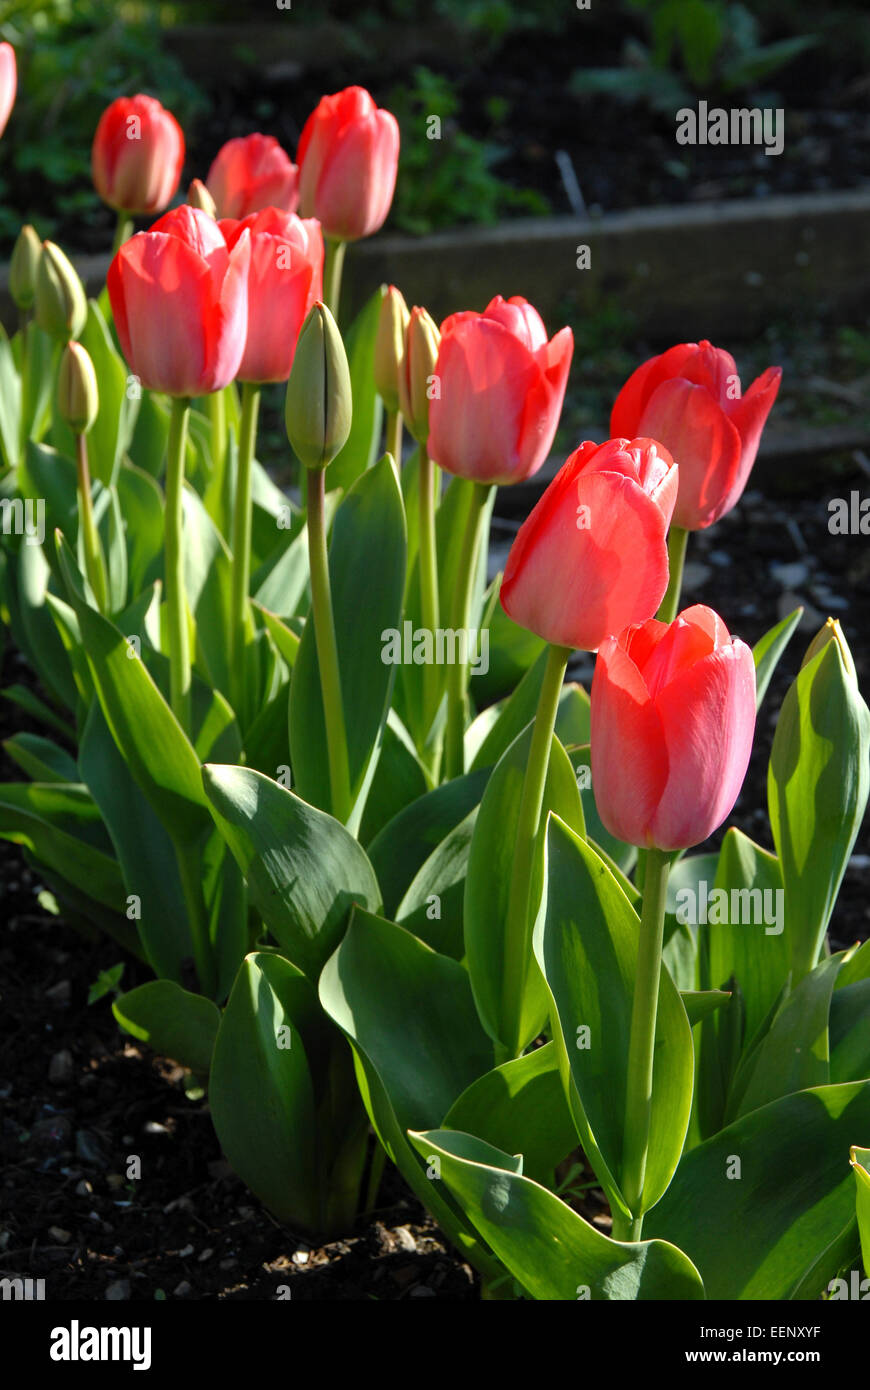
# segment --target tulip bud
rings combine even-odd
[[[374,353],[374,380],[376,389],[388,411],[394,414],[399,408],[400,379],[405,350],[405,340],[410,316],[402,293],[394,286],[382,287],[382,297]]]
[[[25,311],[32,307],[35,293],[37,268],[42,251],[42,244],[34,227],[28,224],[22,227],[14,247],[11,260],[9,278],[9,291],[19,310]]]
[[[51,336],[66,341],[80,336],[87,319],[87,300],[82,282],[68,258],[53,242],[45,241],[37,267],[35,300],[35,315],[37,324]]]
[[[57,401],[59,414],[75,434],[87,434],[95,422],[99,407],[99,396],[96,375],[92,360],[86,349],[79,342],[71,341],[66,346],[61,357],[58,379]]]
[[[836,619],[829,617],[826,623],[815,636],[809,646],[801,664],[801,669],[807,666],[830,641],[834,641],[839,648],[845,670],[853,679],[857,681],[857,674],[852,655],[839,623]]]
[[[187,204],[202,211],[214,218],[218,217],[215,201],[204,182],[199,179],[194,179],[189,187],[187,198]]]
[[[437,361],[440,343],[439,330],[426,310],[415,306],[412,311],[406,333],[405,354],[399,378],[399,394],[401,411],[411,433],[419,443],[426,443],[429,431],[429,392]]]
[[[326,306],[318,300],[309,312],[300,332],[286,393],[285,420],[289,442],[304,466],[313,469],[324,469],[343,447],[349,435],[352,417],[352,388],[345,349],[335,320]]]

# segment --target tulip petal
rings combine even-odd
[[[756,457],[762,432],[779,390],[782,374],[781,367],[770,367],[750,387],[744,395],[732,404],[728,413],[732,424],[738,429],[742,443],[742,454],[738,474],[729,491],[719,514],[723,514],[732,508],[741,497]]]
[[[737,638],[679,673],[655,698],[669,758],[670,774],[652,823],[651,842],[663,850],[684,849],[702,842],[727,818],[737,798],[749,763],[755,725],[755,676],[752,652]]]
[[[176,395],[199,395],[206,364],[206,325],[211,303],[211,277],[208,266],[193,249],[177,237],[158,232],[139,233],[124,244],[110,267],[109,289],[119,339],[129,365],[146,387]]]
[[[381,227],[390,209],[395,189],[399,148],[399,129],[395,118],[388,111],[375,111],[365,118],[348,124],[333,140],[317,183],[314,207],[332,236],[351,241],[370,235]]]
[[[594,473],[577,475],[574,488],[564,481],[557,490],[547,492],[519,532],[508,560],[500,593],[504,610],[518,623],[555,644],[595,651],[607,637],[653,616],[668,586],[668,569],[664,522],[659,508],[637,483],[619,473]]]
[[[742,448],[739,432],[704,386],[694,385],[682,379],[664,381],[655,391],[644,408],[638,432],[661,441],[671,454],[679,469],[678,495],[673,518],[675,524],[685,529],[700,529],[713,523],[724,511],[724,500],[738,477]]]
[[[250,233],[245,229],[229,256],[229,266],[220,286],[218,299],[212,310],[206,317],[206,329],[208,345],[208,370],[203,383],[203,391],[210,392],[220,390],[236,377],[246,345],[248,317],[248,279],[251,251]]]
[[[649,844],[649,829],[668,779],[668,759],[660,718],[637,668],[617,638],[609,638],[602,645],[597,657],[591,692],[591,725],[590,754],[592,786],[599,815],[609,832],[629,844],[645,845]]]
[[[611,437],[632,439],[643,432],[638,427],[645,407],[654,392],[664,381],[683,375],[682,368],[684,363],[692,357],[696,350],[696,344],[680,344],[663,353],[649,359],[634,371],[619,392],[611,414],[610,431]]]
[[[488,483],[511,482],[522,476],[521,434],[527,393],[540,385],[541,370],[533,354],[499,323],[473,314],[451,316],[450,331],[443,334],[435,371],[441,393],[429,402],[429,451],[432,458],[451,473]]]

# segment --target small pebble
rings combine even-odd
[[[775,563],[770,566],[770,571],[773,578],[786,589],[794,589],[805,583],[809,576],[809,565],[802,561],[787,563]]]
[[[702,587],[710,578],[712,573],[710,566],[696,561],[689,561],[684,565],[683,578],[683,588],[689,591],[695,591]]]
[[[107,1185],[112,1189],[115,1190],[123,1187],[125,1180],[123,1175],[116,1173],[109,1173],[106,1178]]]
[[[50,1083],[56,1085],[63,1085],[69,1081],[73,1072],[73,1055],[68,1049],[62,1049],[51,1057],[48,1070],[48,1078]]]
[[[45,991],[45,998],[55,1005],[61,1007],[68,1005],[71,997],[71,984],[69,980],[64,980],[59,982]]]
[[[194,1245],[189,1244],[178,1252],[179,1258],[189,1258],[194,1252]]]
[[[159,1122],[153,1121],[148,1121],[144,1127],[144,1132],[148,1134],[157,1135],[168,1135],[170,1132],[168,1128]]]
[[[204,1262],[208,1260],[213,1256],[214,1252],[212,1248],[208,1248],[203,1250],[198,1257],[198,1262]]]
[[[173,1296],[178,1297],[186,1297],[192,1290],[191,1284],[186,1280],[182,1280],[176,1287],[173,1292]]]
[[[57,1226],[53,1226],[49,1228],[48,1233],[56,1243],[61,1244],[68,1243],[71,1238],[71,1232]]]
[[[410,1291],[409,1297],[413,1298],[436,1297],[435,1291],[431,1288],[425,1285],[418,1285]]]
[[[293,1254],[292,1258],[294,1263],[298,1265],[304,1265],[308,1263],[310,1251],[306,1250],[296,1250]]]
[[[130,1281],[126,1279],[122,1279],[111,1283],[107,1288],[105,1296],[106,1300],[111,1301],[124,1301],[129,1300],[131,1289]]]
[[[416,1253],[417,1245],[415,1238],[407,1226],[400,1226],[395,1228],[394,1234],[399,1246],[406,1251]]]

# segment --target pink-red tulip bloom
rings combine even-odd
[[[117,210],[135,214],[149,214],[162,211],[176,194],[186,153],[183,134],[174,116],[155,99],[145,95],[117,98],[103,113],[98,124],[92,147],[91,166],[94,185],[102,200]]]
[[[597,808],[607,830],[626,843],[666,850],[686,849],[704,841],[728,816],[740,791],[749,761],[755,725],[756,703],[755,667],[751,650],[740,639],[732,639],[722,619],[709,608],[698,604],[685,610],[670,624],[651,620],[608,639],[599,650],[591,693],[591,773]]]
[[[668,448],[680,469],[680,484],[673,524],[689,531],[706,528],[735,506],[744,490],[758,450],[761,434],[780,387],[781,367],[769,367],[743,395],[734,359],[729,353],[706,342],[680,344],[642,364],[627,381],[616,400],[611,417],[612,435],[645,435],[659,440]]]
[[[667,589],[669,571],[666,538],[678,487],[678,470],[664,448],[649,439],[613,439],[600,446],[587,441],[569,457],[518,532],[507,561],[500,593],[502,606],[512,619],[555,645],[592,650],[630,624],[645,621],[655,613]]]
[[[231,252],[246,229],[250,235],[251,251],[248,278],[248,324],[246,341],[238,376],[240,380],[260,383],[288,380],[302,323],[313,304],[321,299],[324,249],[319,223],[313,219],[302,220],[294,214],[268,208],[237,221],[223,220],[218,224]]]
[[[249,136],[231,139],[220,149],[211,166],[205,183],[215,203],[217,218],[242,219],[255,212],[271,207],[294,213],[298,204],[298,169],[274,137],[254,133]]]
[[[0,43],[0,137],[4,131],[14,104],[17,90],[17,66],[14,48],[8,42]]]
[[[520,296],[505,300],[497,295],[482,314],[470,311],[453,314],[444,321],[429,412],[429,453],[439,466],[452,474],[485,483],[508,484],[523,481],[539,469],[551,448],[562,406],[573,349],[573,334],[567,326],[548,341],[545,327],[535,308]]]
[[[350,242],[375,233],[384,223],[392,202],[397,175],[400,135],[394,115],[377,107],[367,90],[355,86],[322,98],[303,128],[297,152],[300,175],[300,209],[304,216],[312,216],[320,220],[325,237]]]
[[[176,396],[193,397],[220,390],[236,377],[245,347],[247,327],[250,232],[243,230],[230,251],[216,222],[204,212],[186,205],[166,213],[149,231],[136,234],[121,247],[110,266],[107,283],[114,320],[125,359],[144,386]]]

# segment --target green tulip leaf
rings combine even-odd
[[[698,1272],[682,1251],[663,1240],[623,1243],[609,1239],[552,1193],[517,1170],[509,1155],[470,1135],[441,1129],[409,1136],[420,1154],[431,1163],[433,1157],[439,1160],[440,1177],[480,1233],[532,1299],[565,1301],[586,1300],[702,1300],[705,1292]]]
[[[329,570],[347,739],[352,799],[359,797],[386,719],[394,668],[383,659],[385,631],[399,628],[405,575],[405,534],[402,502],[392,465],[386,457],[359,477],[336,510],[329,553]],[[326,811],[331,808],[329,765],[314,625],[307,621],[291,677],[289,728],[294,783],[301,797]]]
[[[200,994],[191,993],[172,981],[163,979],[149,982],[121,996],[113,1005],[113,1013],[123,1028],[133,1036],[145,1042],[157,1052],[179,1062],[200,1076],[207,1078],[220,1021],[220,1013],[214,1003]]]
[[[644,1234],[669,1240],[683,1249],[698,1268],[710,1299],[761,1300],[816,1299],[857,1251],[854,1184],[846,1157],[856,1134],[866,1134],[870,1128],[870,1082],[809,1089],[791,1094],[745,1115],[684,1155],[667,1193],[644,1223]]]
[[[505,1153],[522,1154],[522,1173],[547,1186],[552,1186],[554,1169],[576,1146],[576,1133],[560,1076],[557,1049],[551,1041],[518,1058],[502,1064],[473,1082],[456,1100],[444,1118],[443,1128],[471,1133]]]
[[[376,911],[380,906],[380,895],[374,873],[362,847],[340,823],[257,771],[242,767],[207,765],[201,775],[214,820],[248,882],[252,902],[292,962],[313,980],[340,940],[354,902]]]
[[[516,1036],[522,1050],[535,1038],[547,1018],[548,993],[530,952],[520,1018],[506,1016],[503,988],[505,965],[505,934],[521,798],[534,726],[530,724],[512,743],[492,772],[482,799],[470,849],[464,899],[464,930],[469,973],[480,1017],[491,1038],[508,1046]],[[541,824],[551,810],[582,833],[583,813],[573,766],[557,738],[553,737],[543,799]],[[542,856],[538,856],[530,895],[532,915],[540,898],[542,879]]]
[[[626,1210],[620,1187],[624,1149],[628,1050],[640,926],[639,917],[599,855],[555,816],[550,817],[546,843],[545,888],[535,930],[534,949],[552,999],[551,1017],[565,1084],[581,1143],[614,1208]],[[649,1149],[642,1198],[643,1211],[652,1208],[666,1190],[679,1161],[689,1121],[692,1099],[693,1071],[692,1034],[685,1008],[666,968],[662,968],[655,1033],[655,1063],[651,1105]]]

